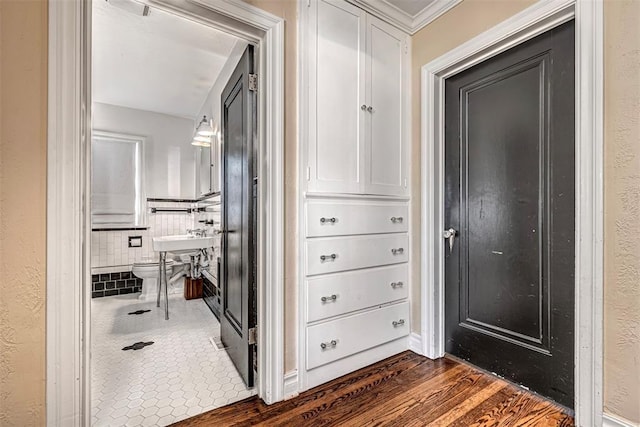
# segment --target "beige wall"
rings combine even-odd
[[[640,2],[633,0],[605,1],[605,261],[604,398],[606,411],[640,424],[640,28]],[[466,0],[413,36],[412,68],[414,94],[420,93],[420,67],[530,5],[534,1]],[[412,267],[413,289],[412,329],[416,332],[420,329],[419,303],[420,299],[420,241],[416,238],[412,249],[415,261]],[[414,231],[420,229],[420,160],[418,155],[413,155],[412,174]],[[420,153],[420,96],[413,96],[413,153]]]
[[[0,426],[44,426],[45,412],[45,343],[46,181],[47,23],[46,2],[2,0],[0,4],[0,322]]]
[[[605,2],[605,239],[605,264],[604,384],[605,410],[623,417],[636,423],[640,423],[640,26],[640,3],[636,0],[617,0]]]
[[[284,19],[285,23],[285,158],[285,265],[285,372],[296,369],[297,327],[297,279],[296,275],[297,245],[297,220],[296,216],[297,202],[297,99],[297,83],[296,79],[297,63],[296,49],[297,45],[297,0],[244,0],[247,2]]]

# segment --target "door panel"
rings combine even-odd
[[[253,47],[249,45],[223,91],[221,104],[223,130],[222,185],[222,217],[221,286],[222,292],[221,339],[237,369],[249,387],[253,386],[254,378],[254,346],[249,344],[249,329],[255,327],[256,317],[255,294],[255,241],[254,212],[255,208],[254,189],[255,169],[254,165],[256,104],[255,93],[249,90],[248,85],[249,74],[253,73]]]
[[[363,129],[362,117],[366,113],[359,108],[364,102],[364,58],[365,12],[343,1],[319,0],[317,6],[316,58],[310,58],[310,81],[311,99],[316,99],[316,103],[310,105],[310,116],[317,118],[309,123],[316,128],[311,130],[310,160],[312,178],[309,189],[318,191],[359,192],[362,184],[361,167],[362,161],[359,147]]]
[[[404,60],[403,47],[404,35],[389,25],[369,15],[367,57],[370,73],[369,90],[371,94],[367,102],[373,109],[368,115],[368,140],[371,144],[366,151],[368,158],[366,162],[367,179],[365,192],[373,194],[388,194],[395,195],[404,193],[403,176],[404,151],[402,118],[403,110],[402,100],[403,92],[403,64]]]
[[[446,311],[446,351],[522,384],[569,407],[573,407],[574,229],[574,25],[570,22],[446,80],[445,206],[445,225],[458,231],[451,253],[447,244],[445,265]]]

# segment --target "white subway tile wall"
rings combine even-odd
[[[161,236],[186,234],[188,229],[193,229],[196,222],[197,213],[178,213],[164,212],[151,213],[151,208],[196,208],[196,204],[187,202],[147,202],[147,223],[149,228],[145,230],[91,231],[91,260],[92,274],[113,272],[130,270],[133,263],[148,260],[158,260],[158,254],[153,250],[152,238]],[[136,248],[128,248],[128,240],[130,236],[142,236],[142,247]]]

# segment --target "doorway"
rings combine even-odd
[[[91,364],[89,345],[92,337],[89,319],[91,300],[90,237],[91,229],[89,205],[83,202],[89,198],[90,154],[89,146],[91,122],[85,106],[91,105],[90,54],[92,2],[52,2],[49,19],[51,53],[50,72],[53,77],[49,86],[51,104],[49,109],[50,121],[48,261],[48,344],[47,406],[49,423],[56,424],[90,425],[91,380],[90,376]],[[153,10],[160,10],[228,32],[257,46],[259,60],[258,81],[264,89],[255,96],[260,109],[256,133],[263,143],[258,148],[258,161],[258,176],[263,177],[259,182],[257,204],[262,214],[258,219],[257,236],[258,256],[256,280],[258,321],[263,326],[255,336],[260,349],[257,353],[258,360],[269,360],[269,364],[261,363],[266,368],[258,372],[257,393],[268,403],[282,399],[282,309],[282,258],[283,249],[282,218],[283,116],[282,112],[283,86],[282,64],[284,47],[283,20],[252,6],[239,9],[230,4],[209,6],[164,1],[146,5]],[[70,262],[77,254],[83,262]]]
[[[574,22],[570,21],[447,79],[445,83],[445,234],[445,348],[448,353],[523,385],[570,408],[574,399],[574,274],[575,268],[574,175]]]
[[[574,394],[576,423],[582,425],[600,425],[602,416],[602,271],[603,169],[602,64],[603,29],[601,4],[564,0],[550,4],[539,2],[422,66],[422,136],[421,243],[422,249],[421,272],[421,334],[415,337],[413,346],[430,359],[445,356],[445,258],[449,249],[443,242],[443,231],[447,230],[444,220],[445,84],[446,79],[525,42],[575,18],[575,133],[575,312],[574,357],[573,362],[575,383]]]
[[[255,74],[255,49],[248,41],[160,9],[127,0],[94,3],[92,20],[91,199],[91,359],[92,425],[166,425],[255,395],[255,336],[249,339],[256,322],[256,217],[258,171],[255,167],[259,142],[256,131],[257,97],[248,82]],[[221,176],[217,187],[212,176]],[[174,246],[160,250],[159,244]]]

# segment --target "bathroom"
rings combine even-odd
[[[212,28],[148,6],[124,0],[93,2],[92,72],[91,263],[91,379],[92,425],[107,426],[132,425],[166,425],[254,395],[255,388],[247,386],[220,339],[220,288],[218,283],[221,252],[221,194],[222,175],[221,94],[247,47],[246,41]],[[165,282],[159,284],[160,256],[153,243],[169,236],[207,237],[206,243],[183,253],[167,251]]]

